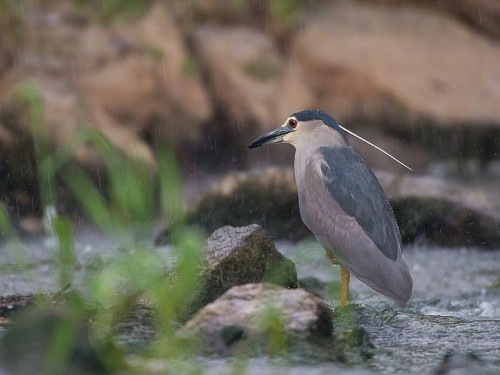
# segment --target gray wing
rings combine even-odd
[[[348,215],[352,216],[384,255],[393,260],[397,259],[401,250],[399,229],[395,220],[392,209],[384,192],[379,182],[371,170],[360,156],[351,147],[321,147],[320,151],[323,158],[321,166],[324,184],[331,196],[338,202],[340,206]]]
[[[409,270],[402,257],[401,246],[398,228],[393,216],[391,208],[377,179],[358,154],[348,147],[338,147],[336,148],[322,148],[310,159],[303,176],[305,182],[299,190],[299,202],[302,219],[323,246],[338,262],[344,266],[357,278],[380,293],[391,298],[400,305],[404,305],[410,298],[413,284]]]

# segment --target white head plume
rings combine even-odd
[[[414,171],[410,167],[406,165],[390,154],[379,147],[368,141],[363,138],[340,125],[339,126],[339,127],[351,135],[359,139],[373,147],[380,151],[394,160],[411,171]]]

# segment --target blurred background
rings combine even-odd
[[[413,299],[405,310],[393,310],[389,302],[354,279],[351,283],[352,302],[368,305],[359,323],[368,333],[375,355],[370,363],[364,355],[353,362],[386,373],[452,373],[440,371],[454,350],[475,362],[495,364],[495,371],[470,373],[498,373],[500,355],[498,346],[500,307],[500,0],[29,0],[0,0],[0,367],[39,373],[48,348],[63,348],[61,358],[43,365],[47,374],[58,373],[49,366],[65,365],[67,352],[79,353],[81,340],[106,345],[96,349],[110,373],[120,362],[105,340],[121,331],[112,332],[137,302],[156,308],[159,325],[156,358],[197,357],[176,334],[178,321],[198,285],[198,269],[207,236],[220,226],[259,223],[281,251],[296,264],[299,282],[331,304],[341,281],[337,270],[325,262],[323,251],[300,220],[293,171],[293,147],[284,145],[248,150],[247,145],[261,134],[281,125],[290,114],[309,108],[323,109],[347,128],[379,146],[414,169],[408,171],[378,151],[350,137],[352,145],[372,167],[388,195],[398,221],[414,283]],[[52,322],[73,316],[76,325],[65,333],[78,339],[76,349],[65,341],[51,343]],[[9,330],[11,316],[32,303],[33,299],[43,297],[34,315]],[[168,370],[161,373],[221,373],[219,361],[195,371]],[[131,315],[132,326],[155,328],[148,314]],[[258,374],[276,373],[257,363],[248,368]],[[165,279],[165,272],[175,265],[179,277]],[[338,372],[329,364],[313,373]]]
[[[498,158],[500,126],[500,2],[496,0],[415,1],[405,0],[354,1],[264,0],[191,0],[187,1],[107,0],[36,1],[0,0],[0,195],[7,208],[22,218],[41,215],[40,188],[36,171],[37,135],[42,135],[50,153],[67,144],[84,128],[101,131],[121,152],[144,161],[153,172],[157,167],[157,153],[165,144],[173,148],[182,168],[188,198],[195,198],[220,176],[233,170],[249,170],[277,164],[290,167],[293,162],[293,147],[282,146],[250,152],[246,147],[255,137],[282,124],[289,114],[308,108],[317,108],[329,112],[338,122],[393,154],[414,169],[413,178],[423,175],[433,178],[406,183],[420,194],[431,189],[448,198],[455,193],[455,201],[473,198],[469,205],[498,214],[500,163]],[[406,171],[370,146],[352,140],[353,145],[376,171],[388,170],[392,177],[381,182],[390,194],[399,194],[404,187],[385,184]],[[105,178],[107,166],[91,144],[82,144],[71,151],[71,160],[91,173],[99,182]],[[480,193],[464,195],[436,182],[435,178],[472,188]],[[73,204],[63,199],[58,210],[71,211]],[[34,223],[27,219],[21,223],[28,229]]]

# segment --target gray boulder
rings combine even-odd
[[[239,353],[247,355],[264,353],[271,354],[277,354],[288,351],[298,338],[302,342],[321,340],[333,342],[332,334],[333,330],[331,310],[319,297],[302,289],[287,289],[267,284],[248,284],[233,287],[214,302],[203,307],[184,327],[185,331],[196,334],[201,340],[202,346],[208,354],[216,354],[223,355]]]
[[[420,176],[406,175],[398,176],[384,172],[378,172],[377,176],[391,200],[394,211],[399,224],[403,242],[412,242],[420,238],[424,238],[434,243],[445,246],[475,246],[487,249],[497,249],[500,245],[500,231],[498,225],[500,218],[500,205],[493,189],[489,189],[487,185],[474,187],[464,186],[452,181],[430,176]]]
[[[234,286],[250,283],[268,282],[289,288],[296,288],[298,284],[295,266],[293,262],[278,252],[271,239],[260,226],[256,224],[238,228],[227,226],[218,229],[208,238],[204,258],[201,265],[200,288],[189,305],[186,316],[189,316],[205,305],[213,301]]]

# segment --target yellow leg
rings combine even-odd
[[[330,253],[326,252],[325,253],[325,254],[329,261],[334,265],[338,265],[338,263],[333,257]]]
[[[344,267],[340,265],[341,273],[341,290],[340,307],[344,307],[347,305],[348,291],[349,289],[350,275],[349,271]],[[338,263],[332,255],[327,252],[325,252],[325,254],[328,259],[332,264],[337,265],[338,265]]]
[[[349,289],[350,275],[349,271],[344,267],[340,265],[341,271],[341,279],[342,281],[341,286],[341,290],[340,307],[345,307],[347,304],[348,293]]]

